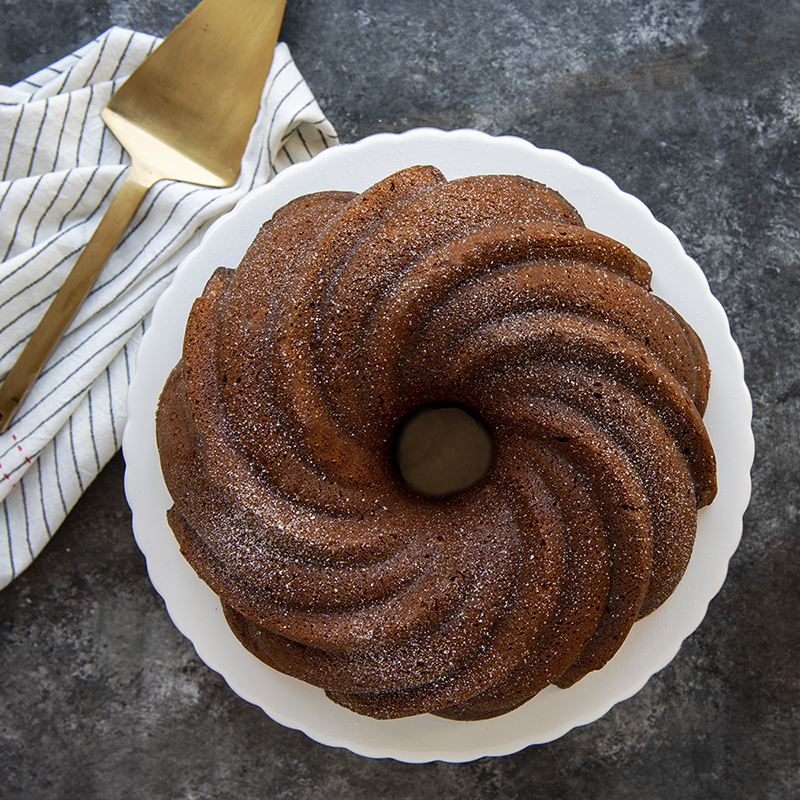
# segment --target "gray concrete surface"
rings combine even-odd
[[[565,3],[542,0],[289,0],[282,36],[343,141],[424,125],[517,134],[543,147],[555,147],[606,173],[671,227],[703,269],[729,316],[753,397],[756,446],[752,500],[727,582],[673,662],[630,699],[596,722],[547,745],[462,765],[377,762],[316,744],[300,733],[283,728],[238,697],[198,659],[190,643],[174,628],[151,584],[131,534],[120,455],[104,470],[35,564],[0,594],[0,798],[214,798],[403,799],[652,798],[795,798],[800,796],[800,523],[800,140],[800,4],[795,0],[577,0]],[[97,2],[93,0],[25,0],[0,7],[0,82],[12,83],[116,24],[163,35],[193,7],[191,0]]]

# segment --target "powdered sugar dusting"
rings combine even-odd
[[[164,389],[157,419],[164,476],[175,503],[169,519],[187,559],[223,600],[231,627],[246,647],[274,667],[325,688],[333,700],[370,716],[393,717],[429,712],[460,719],[492,717],[520,704],[550,683],[566,686],[609,661],[639,615],[657,607],[674,590],[691,552],[697,505],[714,497],[714,462],[701,417],[708,391],[708,365],[693,331],[649,291],[650,267],[622,245],[585,228],[575,208],[547,187],[517,176],[484,176],[448,182],[435,168],[419,166],[392,175],[360,195],[336,192],[301,198],[280,211],[263,228],[236,272],[217,274],[191,312],[183,361]],[[486,421],[493,440],[491,464],[483,477],[461,493],[435,498],[418,494],[402,480],[393,458],[394,435],[407,415],[428,404],[449,404],[470,410]]]

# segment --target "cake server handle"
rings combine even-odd
[[[120,189],[113,198],[101,221],[0,387],[0,433],[6,431],[17,409],[21,404],[90,291],[99,273],[153,182],[154,175],[137,169],[135,163],[130,169]]]

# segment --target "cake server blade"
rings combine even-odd
[[[269,71],[285,7],[285,0],[203,0],[164,40],[125,81],[101,113],[102,119],[131,157],[131,165],[118,193],[0,388],[0,432],[5,431],[43,367],[88,294],[96,278],[150,187],[159,180],[170,179],[214,187],[231,186],[238,177],[242,158],[259,106],[262,90]]]

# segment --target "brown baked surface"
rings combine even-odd
[[[190,311],[182,357],[163,389],[156,420],[163,476],[175,504],[167,516],[186,559],[220,597],[231,628],[249,650],[275,668],[323,688],[333,700],[360,713],[387,718],[430,712],[457,719],[485,719],[514,709],[550,683],[564,688],[609,662],[636,620],[660,606],[677,586],[692,554],[698,507],[711,502],[717,489],[714,454],[702,421],[711,377],[702,344],[687,322],[649,290],[650,266],[623,245],[585,227],[577,211],[558,194],[526,177],[483,176],[447,181],[435,167],[418,166],[396,173],[362,193],[328,192],[299,198],[278,211],[263,227],[236,270],[218,269]],[[493,466],[479,484],[451,498],[430,498],[413,493],[395,469],[391,446],[398,427],[413,410],[440,401],[467,407],[485,419],[494,440]]]

